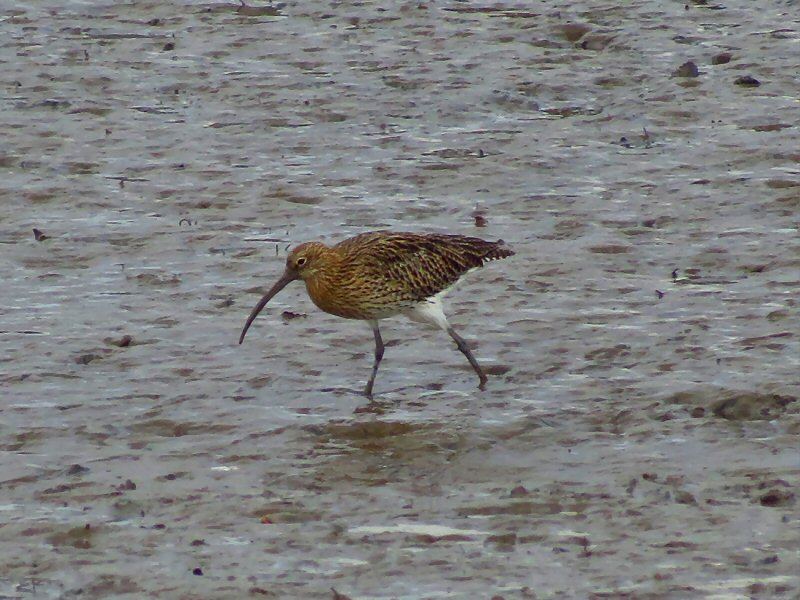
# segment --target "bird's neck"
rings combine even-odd
[[[304,278],[307,290],[309,295],[316,305],[324,310],[328,310],[325,305],[332,295],[335,294],[337,277],[341,262],[340,258],[335,251],[325,248],[320,257],[317,257],[315,268]]]

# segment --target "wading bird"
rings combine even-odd
[[[377,372],[384,353],[384,347],[379,328],[379,320],[398,315],[404,315],[415,321],[433,325],[447,332],[467,359],[479,378],[479,388],[484,389],[487,378],[463,338],[449,325],[442,307],[442,297],[464,274],[490,261],[515,255],[501,240],[494,242],[461,235],[421,234],[402,232],[378,231],[360,234],[330,247],[320,242],[303,243],[294,248],[288,256],[284,273],[251,311],[239,338],[240,345],[253,321],[270,300],[289,283],[299,279],[304,281],[309,295],[315,305],[324,311],[340,317],[367,321],[373,330],[375,342],[374,364],[364,392],[370,400]]]

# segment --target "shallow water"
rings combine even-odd
[[[0,147],[0,307],[0,469],[0,594],[13,598],[312,598],[345,594],[352,598],[795,598],[800,591],[800,561],[796,549],[800,405],[797,289],[800,284],[800,149],[797,59],[800,25],[795,3],[574,3],[299,3],[268,15],[233,4],[62,2],[19,4],[0,19],[4,134]],[[333,241],[376,228],[458,232],[506,240],[518,254],[471,275],[448,298],[448,313],[491,376],[486,392],[476,391],[474,374],[446,336],[397,318],[382,325],[388,349],[376,383],[377,407],[368,412],[361,391],[372,361],[370,328],[318,312],[297,283],[269,303],[240,347],[237,338],[251,307],[282,271],[287,247],[312,238]],[[697,63],[698,77],[673,75],[688,59]],[[744,74],[760,80],[759,88],[736,84]],[[711,64],[724,51],[731,61]]]

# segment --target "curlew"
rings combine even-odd
[[[253,321],[270,300],[289,283],[299,279],[304,281],[309,295],[316,306],[328,313],[345,318],[368,321],[373,331],[375,343],[374,363],[364,393],[371,401],[374,382],[384,353],[384,346],[379,327],[379,320],[403,314],[412,320],[433,325],[447,332],[467,359],[479,378],[479,388],[484,389],[487,378],[465,341],[449,324],[442,308],[442,297],[464,274],[493,260],[507,258],[515,253],[501,240],[494,242],[461,235],[421,234],[402,232],[377,231],[360,234],[330,247],[320,242],[306,242],[295,247],[288,256],[284,273],[251,311],[239,338],[240,345]]]

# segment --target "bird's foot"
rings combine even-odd
[[[370,401],[368,404],[357,407],[353,410],[354,414],[361,414],[366,413],[380,415],[385,413],[390,407],[385,403],[377,401]]]

